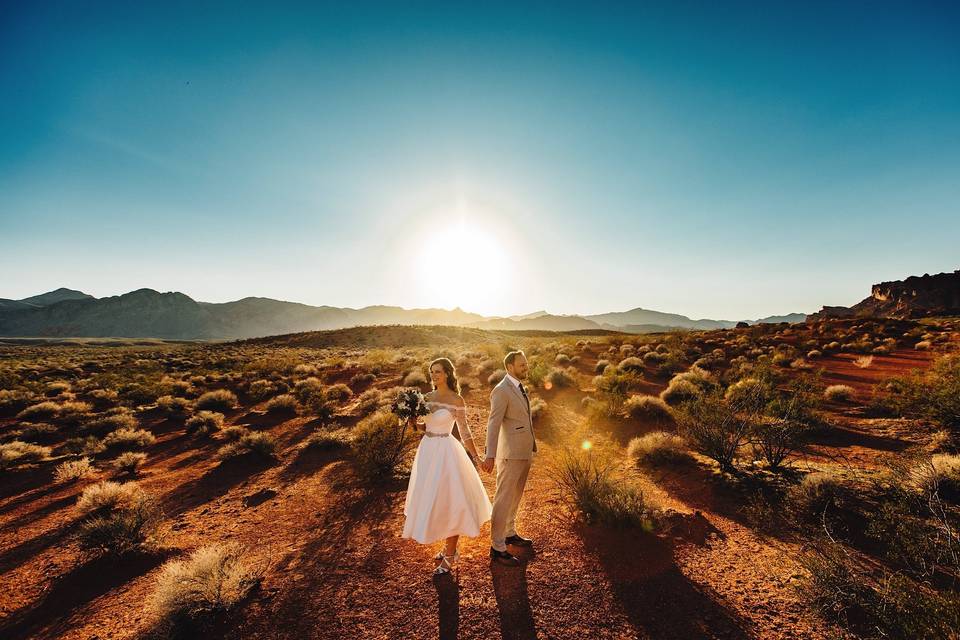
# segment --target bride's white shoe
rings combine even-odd
[[[460,556],[458,549],[452,556],[448,556],[441,551],[433,558],[436,560],[440,560],[440,564],[436,568],[433,573],[435,575],[440,575],[449,573]]]

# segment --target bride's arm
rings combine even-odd
[[[466,407],[464,405],[458,407],[455,412],[457,425],[460,431],[461,440],[469,453],[475,458],[479,458],[479,454],[474,442],[471,431],[466,419]]]

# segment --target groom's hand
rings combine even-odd
[[[483,460],[480,464],[480,468],[486,472],[492,472],[494,465],[494,460],[489,458]]]

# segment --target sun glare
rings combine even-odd
[[[426,298],[436,302],[432,303],[445,308],[459,307],[467,311],[488,315],[500,307],[504,292],[513,287],[511,283],[504,280],[509,277],[511,258],[507,249],[493,232],[465,221],[427,232],[424,243],[418,243],[420,272],[420,281],[425,288]]]

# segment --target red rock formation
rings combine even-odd
[[[808,321],[829,318],[859,316],[902,318],[912,318],[932,316],[953,316],[960,315],[960,269],[950,273],[942,273],[934,275],[912,276],[900,281],[883,282],[872,286],[871,296],[851,307],[825,307],[819,312],[808,317]]]

